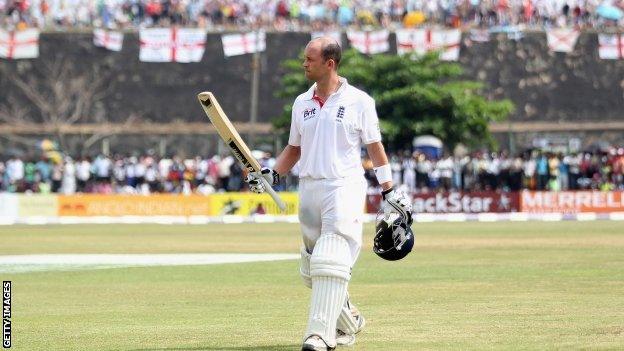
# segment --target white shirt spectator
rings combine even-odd
[[[73,160],[69,157],[67,157],[64,164],[63,171],[61,191],[62,193],[68,195],[76,193],[76,168]]]
[[[401,174],[402,168],[402,164],[400,161],[399,157],[395,156],[392,156],[390,160],[391,170],[392,170],[393,184],[400,184],[402,183]]]
[[[442,178],[452,178],[453,172],[453,161],[452,157],[448,157],[443,159],[437,162],[436,168],[439,170],[441,179]]]
[[[91,174],[90,173],[91,165],[89,161],[85,159],[78,163],[77,167],[76,168],[76,176],[78,180],[85,181],[89,180]]]
[[[403,170],[403,182],[407,187],[409,191],[414,191],[416,187],[416,175],[415,171],[416,163],[413,157],[409,157],[404,160],[402,164]],[[396,182],[396,184],[400,184],[402,182]]]
[[[493,175],[497,175],[500,173],[500,169],[501,163],[500,159],[498,156],[494,156],[488,163],[487,171],[488,173]]]
[[[431,161],[427,159],[421,160],[423,161],[418,162],[416,168],[419,173],[424,174],[429,174],[432,170],[432,166],[433,168]]]
[[[158,167],[160,175],[165,178],[168,176],[169,172],[170,169],[173,163],[174,162],[170,159],[166,159],[164,158],[159,161]]]
[[[153,165],[146,169],[145,178],[146,182],[151,183],[155,182],[158,178],[156,167]]]
[[[534,158],[530,158],[530,159],[525,161],[524,164],[523,169],[524,167],[524,175],[527,177],[533,177],[535,173],[536,169],[536,162]]]
[[[130,162],[125,163],[124,167],[125,173],[125,175],[129,178],[135,178],[136,176],[135,169],[136,171],[136,160],[135,158],[134,163],[132,159],[131,158]]]
[[[218,164],[218,174],[220,178],[230,177],[231,173],[231,167],[234,163],[234,158],[231,156],[225,156]]]
[[[110,159],[106,157],[102,156],[100,156],[94,161],[95,173],[97,177],[105,178],[110,176],[111,169],[112,167],[112,163]]]
[[[7,173],[9,182],[13,182],[20,181],[24,178],[24,164],[22,160],[18,158],[14,158],[7,161]]]

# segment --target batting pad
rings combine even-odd
[[[323,234],[317,241],[310,260],[310,273],[312,281],[312,293],[308,324],[304,340],[311,335],[318,335],[331,347],[336,347],[336,323],[344,304],[347,293],[347,287],[351,274],[351,252],[347,240],[341,236],[334,234]]]
[[[311,255],[303,245],[301,249],[300,274],[303,280],[305,286],[309,288],[312,288],[312,280],[310,274],[310,263]]]
[[[358,324],[352,312],[351,305],[349,298],[347,293],[346,297],[341,309],[337,322],[337,328],[346,334],[354,334],[358,332]]]
[[[347,334],[355,334],[358,330],[358,325],[356,320],[352,313],[350,301],[348,297],[348,291],[347,293],[347,297],[341,309],[340,314],[337,320],[337,328]],[[311,253],[310,255],[304,245],[301,250],[300,273],[305,286],[311,289],[312,287],[312,280],[310,274],[310,263]]]

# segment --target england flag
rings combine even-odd
[[[439,30],[417,29],[405,29],[396,31],[397,45],[397,50],[398,54],[415,53],[420,56],[432,51],[440,51],[440,60],[453,61],[457,61],[459,57],[461,33],[459,30]]]
[[[0,57],[8,59],[24,59],[37,58],[39,55],[39,29],[29,29],[18,31],[12,31],[10,32],[0,29]]]
[[[350,30],[346,33],[352,47],[358,51],[365,54],[374,54],[386,52],[389,50],[389,32],[386,30],[372,31],[358,31]]]
[[[571,52],[573,51],[579,36],[579,31],[572,28],[554,28],[547,31],[547,40],[550,51],[561,52]]]
[[[140,61],[147,62],[178,62],[182,63],[197,62],[201,61],[205,49],[206,33],[203,29],[185,28],[173,28],[161,28],[141,29],[139,33],[140,41]]]
[[[266,47],[266,36],[265,32],[261,31],[259,32],[252,32],[240,34],[228,34],[222,36],[222,43],[225,57],[241,55],[252,53],[265,51]]]
[[[93,40],[95,46],[102,47],[109,50],[114,51],[121,51],[123,42],[123,33],[114,31],[110,31],[102,29],[94,29],[93,33],[94,35]]]
[[[624,58],[624,35],[620,34],[598,34],[599,44],[599,57],[602,59],[620,59]]]

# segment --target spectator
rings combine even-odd
[[[74,0],[69,3],[65,0],[0,0],[1,21],[7,29],[20,26],[51,27],[72,27],[139,28],[147,26],[164,26],[177,25],[191,27],[206,27],[212,29],[236,29],[263,28],[280,31],[297,30],[318,30],[332,28],[344,28],[348,26],[374,26],[386,28],[396,28],[401,26],[407,13],[423,13],[428,26],[473,27],[515,26],[520,25],[531,27],[573,26],[578,27],[596,27],[622,24],[615,21],[604,21],[596,12],[600,0],[433,0],[386,0],[382,1],[360,0],[186,0]],[[614,6],[624,7],[621,1],[613,1]]]
[[[548,158],[543,154],[539,154],[536,164],[537,180],[537,190],[545,190],[547,186],[549,179],[549,175],[548,171],[549,169],[548,162]]]
[[[82,158],[78,163],[76,167],[77,191],[80,192],[87,192],[87,185],[91,177],[91,164],[89,158]]]
[[[63,165],[59,162],[53,164],[52,168],[51,179],[52,182],[51,187],[51,191],[55,193],[59,192],[62,184],[63,172]]]
[[[6,182],[5,178],[6,170],[4,162],[3,163],[0,159],[0,191],[6,190]]]
[[[471,156],[457,157],[447,156],[439,160],[427,159],[424,154],[404,152],[390,154],[390,160],[394,179],[408,190],[416,192],[439,191],[516,191],[524,189],[561,190],[591,189],[600,190],[615,189],[624,190],[624,148],[615,148],[608,153],[590,152],[563,155],[550,153],[528,152],[509,158],[506,152],[496,153],[476,153]],[[224,191],[246,191],[242,178],[242,170],[232,156],[197,157],[186,159],[178,157],[160,159],[149,155],[130,156],[116,155],[113,159],[100,154],[92,164],[89,158],[81,158],[75,163],[71,157],[66,156],[63,163],[51,163],[44,156],[36,163],[24,161],[19,157],[0,158],[0,190],[9,192],[72,193],[76,192],[99,193],[121,193],[144,194],[163,192],[188,194],[193,193],[207,194]],[[282,182],[280,190],[292,190],[297,188],[296,169]],[[371,188],[377,186],[372,173],[370,159],[363,162]],[[270,153],[264,153],[258,160],[264,165],[272,165],[276,160]]]
[[[51,173],[52,167],[48,159],[44,156],[42,156],[38,162],[36,164],[36,169],[39,174],[40,178],[41,181],[47,183],[51,182]]]
[[[75,194],[77,186],[76,185],[76,170],[74,162],[72,158],[66,155],[64,162],[62,181],[61,192],[66,195]]]
[[[410,157],[408,151],[407,156],[409,157],[405,157],[402,163],[401,167],[403,176],[401,181],[396,182],[396,184],[403,184],[407,186],[407,191],[415,191],[416,187],[416,172],[415,174],[416,163],[414,157]]]
[[[36,173],[36,168],[35,163],[31,160],[26,162],[24,169],[24,187],[23,191],[27,192],[36,191],[35,184],[38,183],[38,177]]]
[[[16,157],[11,157],[7,162],[6,166],[7,178],[8,182],[7,183],[9,191],[14,192],[22,189],[22,183],[24,179],[25,172],[24,171],[24,164],[22,160]]]

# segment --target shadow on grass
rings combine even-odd
[[[229,347],[217,346],[208,346],[186,347],[155,348],[136,349],[130,351],[253,351],[289,351],[300,350],[301,346],[297,344],[293,344],[289,345],[274,345],[252,346],[233,346]]]

